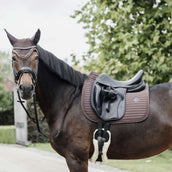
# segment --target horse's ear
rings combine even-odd
[[[17,38],[16,38],[9,33],[8,33],[6,29],[4,29],[11,44],[13,46],[17,40]]]
[[[31,38],[31,41],[35,44],[33,45],[37,45],[37,44],[39,41],[41,33],[40,29],[38,29],[34,36]]]

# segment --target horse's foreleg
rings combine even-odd
[[[69,156],[71,157],[66,157],[66,161],[69,169],[70,171],[71,172],[88,172],[88,160],[82,160],[74,156]]]

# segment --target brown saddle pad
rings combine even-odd
[[[129,93],[127,93],[126,98],[126,110],[123,118],[117,121],[110,121],[111,124],[127,123],[131,123],[140,122],[144,120],[148,117],[149,109],[149,88],[147,84],[145,88],[145,89],[139,92]],[[91,105],[91,91],[94,81],[98,75],[97,73],[93,72],[91,72],[88,77],[84,83],[83,89],[82,92],[82,100],[81,98],[82,109],[86,118],[93,122],[105,122],[100,119],[92,108]]]

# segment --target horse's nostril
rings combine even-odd
[[[32,84],[31,86],[31,91],[35,90],[34,89],[34,86]]]
[[[20,86],[19,84],[19,89],[23,91],[24,90],[24,86],[21,84]]]

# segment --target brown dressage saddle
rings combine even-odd
[[[113,79],[109,76],[107,74],[103,74],[99,75],[95,72],[91,72],[88,77],[84,84],[82,92],[82,108],[85,115],[88,119],[94,122],[110,122],[111,124],[122,123],[140,122],[147,118],[149,107],[149,88],[142,79],[143,74],[143,70],[140,70],[133,78],[127,81],[118,81]]]

